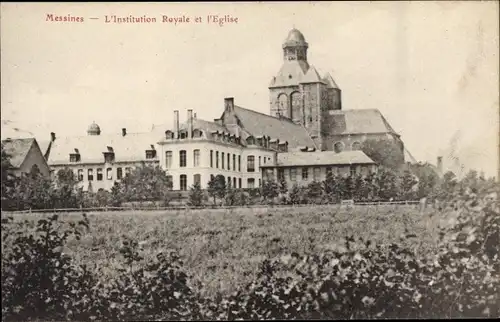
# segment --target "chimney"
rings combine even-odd
[[[174,139],[178,139],[179,137],[179,112],[178,110],[174,110]]]
[[[188,139],[190,139],[192,138],[193,130],[193,113],[192,109],[188,109],[188,120],[187,118],[188,124]]]
[[[53,132],[49,133],[51,134],[51,142],[55,141],[56,137],[56,134]]]
[[[127,132],[126,134],[126,128],[122,128],[122,136],[126,136]]]
[[[442,158],[442,156],[438,156],[437,159],[437,168],[439,173],[442,173],[443,169]]]
[[[225,105],[225,111],[233,111],[234,109],[234,99],[233,97],[229,97],[224,99]]]

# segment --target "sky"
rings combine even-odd
[[[499,162],[499,5],[498,1],[468,2],[450,1],[406,2],[155,3],[1,3],[0,36],[2,138],[34,137],[38,140],[48,140],[52,131],[58,136],[86,135],[87,126],[94,121],[100,125],[102,133],[120,133],[123,127],[129,132],[148,132],[154,124],[173,124],[173,110],[179,110],[181,122],[187,118],[187,109],[193,109],[198,118],[213,120],[222,114],[225,97],[234,97],[235,104],[269,114],[268,84],[283,62],[282,43],[293,26],[301,31],[309,44],[308,61],[321,72],[330,72],[342,91],[342,109],[378,108],[401,137],[406,147],[417,160],[436,164],[436,157],[443,154],[447,168],[457,156],[465,169],[474,168],[490,176],[496,175]],[[105,16],[141,16],[156,17],[157,23],[105,23]],[[47,21],[47,15],[84,17],[83,23]],[[220,25],[207,22],[207,15],[227,16],[239,20]],[[162,15],[170,17],[190,17],[190,23],[162,23]],[[203,19],[199,24],[194,21],[197,15]]]

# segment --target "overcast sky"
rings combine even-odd
[[[152,124],[172,123],[173,110],[178,109],[183,122],[190,107],[201,118],[212,120],[222,114],[224,97],[233,96],[237,105],[269,114],[268,84],[282,64],[282,43],[293,26],[302,31],[309,45],[308,62],[321,71],[330,71],[342,91],[343,109],[378,108],[401,136],[406,146],[416,159],[434,163],[438,155],[454,152],[466,166],[484,170],[487,175],[495,175],[498,164],[499,83],[498,2],[440,2],[255,3],[237,4],[226,3],[146,4],[55,3],[1,4],[1,100],[2,138],[35,136],[39,140],[47,140],[53,131],[58,136],[86,135],[87,126],[93,121],[99,124],[103,133],[119,133],[124,126],[130,132],[143,132],[151,129]],[[104,15],[157,17],[156,24],[105,24]],[[202,17],[205,21],[177,24],[161,23],[161,15]],[[205,23],[208,14],[237,16],[238,22],[221,26]],[[46,14],[83,17],[84,23],[46,22]]]

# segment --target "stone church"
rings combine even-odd
[[[236,105],[233,97],[225,98],[222,114],[214,120],[204,120],[197,118],[193,110],[187,110],[187,120],[181,123],[178,110],[174,111],[173,122],[154,126],[150,132],[140,133],[130,133],[124,128],[121,133],[107,133],[94,123],[90,125],[87,135],[75,137],[57,137],[53,132],[45,154],[52,171],[67,167],[72,169],[84,188],[109,189],[135,167],[145,163],[159,166],[165,170],[173,184],[173,189],[184,191],[197,182],[205,189],[212,177],[223,175],[227,180],[227,185],[236,188],[258,188],[264,180],[275,180],[286,179],[289,186],[295,184],[304,185],[314,181],[323,181],[329,171],[341,175],[365,175],[376,170],[377,164],[361,151],[362,143],[369,138],[393,141],[400,149],[402,163],[404,159],[404,147],[400,137],[377,109],[343,110],[341,91],[330,74],[322,75],[308,62],[307,53],[309,46],[301,32],[292,28],[282,46],[283,64],[269,85],[270,115]]]

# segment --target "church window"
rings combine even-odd
[[[183,174],[181,175],[180,176],[180,190],[184,191],[187,190],[187,175]]]
[[[361,150],[361,143],[357,141],[356,141],[352,143],[352,149],[353,151],[360,150]]]
[[[180,167],[186,167],[187,161],[186,152],[185,150],[181,150],[180,152],[179,150]]]
[[[256,156],[251,155],[247,156],[247,172],[255,172],[255,157]]]
[[[102,168],[98,168],[97,171],[97,181],[102,181],[103,177]]]
[[[288,98],[286,94],[284,93],[283,93],[278,96],[278,113],[283,116],[288,116]]]
[[[172,167],[172,151],[166,151],[165,165],[167,169]]]
[[[337,153],[339,153],[343,151],[344,149],[344,143],[342,142],[336,142],[334,145],[334,151]]]

